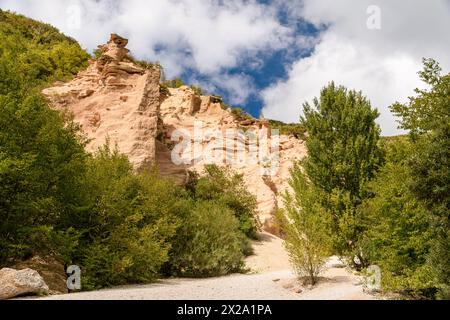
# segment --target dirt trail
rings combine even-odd
[[[363,292],[362,279],[345,268],[336,257],[331,258],[327,264],[327,269],[318,285],[311,289],[300,287],[289,265],[288,257],[282,245],[282,240],[268,234],[264,234],[261,241],[255,243],[255,255],[247,259],[247,266],[252,270],[247,274],[237,274],[224,277],[203,279],[174,279],[162,280],[156,283],[147,285],[124,286],[111,289],[65,295],[45,297],[41,299],[56,300],[156,300],[162,299],[177,300],[221,299],[230,300],[276,300],[280,299],[293,300],[364,300],[375,299],[375,297]]]

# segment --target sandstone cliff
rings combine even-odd
[[[191,88],[184,86],[161,94],[160,79],[160,69],[156,66],[144,69],[133,63],[126,48],[127,40],[113,34],[108,44],[99,47],[101,54],[99,58],[91,61],[87,70],[81,72],[72,81],[46,89],[44,93],[55,108],[72,113],[75,121],[81,125],[84,132],[90,140],[87,151],[95,151],[109,139],[112,144],[117,144],[120,151],[128,155],[136,170],[144,170],[156,164],[159,168],[162,175],[169,176],[182,183],[186,180],[188,170],[202,171],[204,165],[209,163],[209,159],[198,158],[181,164],[173,162],[174,145],[178,142],[173,135],[181,132],[190,137],[194,137],[195,129],[200,122],[203,132],[213,131],[223,133],[223,145],[218,150],[216,138],[208,137],[200,140],[200,146],[205,149],[221,151],[227,156],[238,157],[240,153],[248,153],[249,146],[247,141],[242,141],[244,149],[236,151],[233,147],[235,140],[245,139],[241,137],[227,137],[227,130],[241,130],[267,133],[270,141],[270,129],[267,121],[252,119],[239,120],[229,110],[223,109],[219,100],[215,97],[197,95]],[[266,165],[263,159],[259,158],[252,162],[222,162],[243,174],[249,189],[257,198],[260,221],[266,231],[277,233],[273,220],[273,214],[278,206],[282,205],[281,196],[288,186],[289,171],[295,160],[303,157],[307,153],[303,142],[292,136],[279,136],[279,159],[277,169],[270,174],[262,174]]]

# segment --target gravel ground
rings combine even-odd
[[[172,279],[162,280],[156,283],[148,285],[125,286],[116,288],[91,292],[76,293],[65,295],[44,297],[40,299],[55,300],[224,300],[338,300],[366,300],[375,299],[375,297],[363,292],[362,279],[352,273],[335,257],[330,258],[327,264],[327,268],[318,284],[312,288],[306,288],[301,286],[290,268],[287,255],[283,248],[281,239],[265,234],[260,242],[255,243],[255,255],[248,258],[247,265],[251,270],[249,274],[237,274],[218,278],[198,279]]]

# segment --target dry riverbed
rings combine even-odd
[[[282,245],[282,240],[264,233],[261,241],[254,243],[255,255],[248,258],[246,263],[251,272],[244,274],[236,274],[223,277],[203,279],[173,279],[161,280],[154,284],[144,285],[125,286],[97,291],[45,297],[40,299],[59,300],[185,300],[211,299],[216,300],[303,300],[313,299],[328,300],[364,300],[375,299],[375,296],[363,292],[362,278],[354,274],[343,265],[336,257],[332,257],[327,264],[327,268],[318,284],[312,288],[303,287],[298,282],[289,265],[288,257]]]

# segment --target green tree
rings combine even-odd
[[[365,200],[359,209],[366,218],[366,232],[360,243],[365,254],[373,264],[380,266],[382,270],[382,285],[385,290],[404,293],[417,297],[430,296],[434,294],[435,283],[429,266],[426,262],[430,249],[433,233],[427,217],[427,211],[422,202],[415,197],[409,190],[412,176],[407,164],[410,155],[413,151],[412,144],[406,137],[386,138],[383,144],[386,151],[386,165],[380,169],[376,179],[369,183],[368,189],[376,196]]]
[[[74,257],[75,263],[82,267],[84,284],[85,289],[89,289],[129,283],[142,283],[154,280],[160,273],[161,266],[169,260],[168,254],[171,247],[171,241],[180,223],[178,215],[190,209],[185,204],[181,188],[174,187],[171,182],[158,177],[157,172],[143,173],[138,175],[133,172],[132,166],[126,156],[122,155],[116,150],[111,151],[108,144],[97,152],[89,162],[86,178],[86,188],[91,198],[89,202],[90,207],[79,215],[65,219],[70,225],[74,225],[84,232],[80,240],[81,248]]]
[[[422,80],[430,87],[424,90],[416,89],[417,96],[411,97],[408,104],[394,104],[391,108],[394,113],[401,118],[401,127],[411,131],[411,137],[414,142],[414,152],[408,164],[412,174],[410,189],[416,198],[423,202],[429,212],[429,217],[433,227],[433,231],[435,235],[433,245],[429,257],[429,263],[439,284],[441,297],[450,299],[450,74],[443,75],[439,64],[431,59],[424,59],[424,70],[419,73]]]
[[[88,56],[73,39],[68,38],[52,27],[21,16],[0,10],[0,92],[0,264],[10,263],[13,259],[22,258],[38,253],[68,256],[70,252],[65,248],[73,248],[77,241],[78,235],[73,228],[60,228],[62,217],[73,213],[84,204],[80,196],[85,168],[86,153],[84,151],[84,144],[79,134],[78,127],[48,107],[40,92],[41,87],[57,78],[73,76],[87,61]]]
[[[288,192],[284,195],[285,209],[281,211],[278,215],[285,236],[285,245],[290,257],[291,262],[299,276],[306,279],[312,285],[316,284],[319,275],[325,263],[331,252],[330,215],[320,203],[320,199],[324,196],[322,191],[314,187],[307,179],[300,164],[297,164],[291,171],[291,178],[289,182],[293,192]]]
[[[322,200],[318,199],[332,215],[333,221],[332,227],[335,235],[334,247],[338,254],[346,254],[351,257],[357,255],[361,264],[365,264],[357,244],[359,235],[363,232],[356,208],[366,196],[364,189],[365,184],[373,178],[382,161],[382,155],[378,145],[380,130],[375,121],[379,114],[377,110],[372,108],[370,103],[360,92],[350,91],[343,87],[338,87],[332,83],[323,89],[319,98],[315,98],[312,105],[304,103],[304,115],[301,119],[301,124],[306,128],[307,136],[306,144],[308,149],[308,155],[302,163],[307,177],[315,187],[323,191],[326,196]]]

